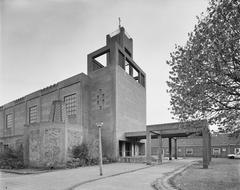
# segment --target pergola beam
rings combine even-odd
[[[149,131],[152,133],[158,136],[161,134],[153,131]]]
[[[146,127],[146,134],[147,144],[146,149],[147,147],[146,153],[147,151],[146,156],[147,164],[151,164],[151,133],[153,133],[155,137],[157,136],[159,141],[158,154],[158,163],[162,163],[162,138],[167,137],[165,138],[169,138],[169,160],[173,159],[172,158],[172,146],[171,139],[174,137],[178,137],[179,135],[183,136],[187,136],[191,134],[202,133],[203,139],[203,168],[208,168],[208,166],[211,160],[211,137],[206,120],[204,120],[197,123],[202,125],[197,127],[190,129],[192,128],[186,129],[188,128],[180,129],[180,126],[183,123],[172,123],[156,125],[151,125]],[[177,139],[175,139],[175,159],[177,159]],[[160,133],[156,133],[155,131],[160,131]]]

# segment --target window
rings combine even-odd
[[[222,148],[222,151],[225,152],[226,152],[226,148]]]
[[[64,100],[66,107],[66,115],[75,115],[76,113],[76,94],[71,94],[73,95],[66,96],[65,95]]]
[[[13,114],[10,114],[6,115],[6,128],[12,128],[13,126]]]
[[[240,153],[240,148],[235,148],[234,150],[235,154]]]
[[[8,144],[4,144],[3,150],[4,152],[9,150],[9,145]]]
[[[1,154],[4,150],[4,148],[2,147],[4,147],[2,142],[0,142],[0,152]]]
[[[97,93],[98,93],[96,97],[97,99],[97,105],[98,109],[97,107],[98,110],[103,110],[105,102],[105,94],[104,94],[102,89],[99,89]]]
[[[186,148],[186,154],[191,155],[193,154],[193,149],[191,148]]]
[[[30,124],[33,123],[37,122],[37,106],[33,106],[29,108],[29,122]]]
[[[213,155],[220,155],[220,148],[213,148]]]

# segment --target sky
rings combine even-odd
[[[0,105],[2,105],[38,90],[80,73],[87,73],[87,54],[105,45],[106,39],[106,35],[118,29],[118,17],[121,17],[121,24],[133,39],[133,59],[145,72],[147,76],[147,124],[152,124],[173,122],[172,116],[169,111],[170,105],[170,97],[167,91],[166,81],[168,80],[169,72],[169,68],[165,61],[170,60],[170,53],[174,51],[175,44],[182,45],[186,43],[189,32],[193,31],[194,26],[197,22],[196,16],[206,11],[208,0],[98,0],[0,0],[1,21],[0,40]]]

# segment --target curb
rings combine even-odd
[[[100,177],[93,179],[88,180],[74,185],[70,187],[65,189],[66,190],[73,190],[78,187],[85,184],[93,182],[104,179],[117,176],[120,175],[130,173],[141,170],[145,169],[156,166],[154,165],[149,165],[151,166],[147,166],[140,168],[131,170],[118,173],[109,175],[107,176]]]
[[[150,185],[156,190],[178,190],[177,187],[176,187],[169,183],[169,180],[175,176],[181,173],[189,167],[195,163],[195,161],[192,162],[179,168],[172,173],[168,173],[164,176],[162,178],[158,178]]]
[[[44,170],[40,171],[42,170],[36,171],[31,171],[33,172],[29,171],[19,171],[15,170],[1,169],[0,172],[9,173],[21,175],[27,175],[34,174],[38,174],[50,172],[49,170]]]

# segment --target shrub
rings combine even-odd
[[[67,162],[66,166],[69,168],[74,168],[84,166],[96,165],[99,163],[97,143],[87,143],[89,144],[82,143],[81,145],[75,146],[72,149],[72,158],[68,161]],[[105,156],[103,156],[103,164],[106,164],[115,162],[117,161],[112,159]]]
[[[0,168],[5,169],[17,169],[24,168],[23,155],[23,150],[24,149],[20,148],[16,150],[9,148],[7,148],[4,152],[0,154]]]
[[[104,156],[102,160],[103,162],[103,164],[107,164],[117,162],[117,160],[110,158],[106,156]]]
[[[88,146],[88,144],[83,143],[80,145],[74,146],[72,149],[72,157],[74,157],[67,162],[67,167],[70,168],[74,168],[84,166],[94,165],[98,164],[98,158],[94,157],[91,151],[88,150],[92,148]]]
[[[72,152],[73,158],[77,158],[86,160],[88,157],[89,150],[88,149],[87,145],[84,143],[80,144],[82,145],[75,146],[73,147]]]

